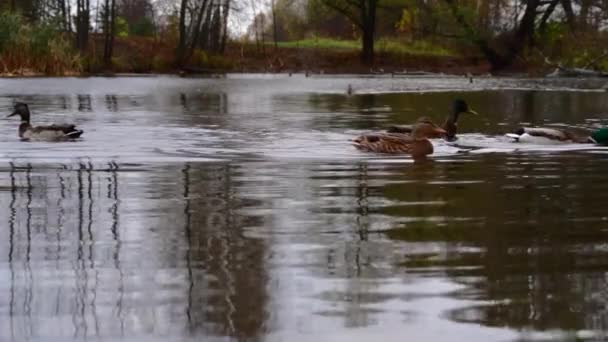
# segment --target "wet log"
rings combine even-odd
[[[608,77],[608,73],[584,68],[568,68],[557,66],[554,71],[546,75],[545,77],[603,77]]]

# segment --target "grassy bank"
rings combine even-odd
[[[373,69],[359,62],[360,41],[354,40],[340,40],[325,38],[314,38],[305,40],[280,42],[276,49],[271,42],[264,45],[244,42],[229,42],[223,55],[216,55],[198,50],[194,51],[182,70],[193,73],[228,72],[277,72],[366,73],[374,71],[387,71],[420,70],[452,73],[485,72],[485,65],[477,59],[464,57],[449,49],[423,41],[411,43],[396,40],[382,39],[376,42],[376,63]],[[75,37],[62,31],[50,24],[34,24],[25,22],[20,15],[0,12],[0,76],[63,76],[122,73],[175,73],[180,71],[175,66],[175,41],[165,41],[152,37],[115,37],[113,57],[109,65],[102,60],[104,41],[102,34],[91,33],[87,51],[80,53],[73,47]]]
[[[376,62],[373,68],[360,62],[360,43],[354,40],[350,41],[327,39],[311,39],[305,40],[279,43],[276,49],[271,42],[263,45],[247,42],[228,42],[225,53],[220,55],[197,50],[191,55],[184,69],[194,73],[217,72],[292,72],[302,71],[333,73],[366,73],[382,69],[386,71],[400,71],[411,69],[460,73],[467,72],[477,72],[485,67],[477,58],[469,58],[442,47],[423,42],[409,44],[392,40],[379,40],[376,45]],[[116,39],[114,56],[111,71],[129,73],[176,72],[173,64],[174,48],[172,44],[166,44],[153,38],[130,37]],[[93,72],[104,71],[103,66],[97,62],[86,65],[86,70]],[[103,42],[99,40],[96,44],[100,50]]]
[[[376,51],[380,53],[387,53],[411,55],[438,56],[443,56],[458,57],[458,53],[447,48],[425,41],[421,41],[407,42],[402,40],[388,39],[379,39],[375,45]],[[318,49],[335,50],[350,50],[359,51],[361,48],[361,42],[358,40],[342,40],[327,38],[319,38],[321,37],[302,40],[276,43],[279,47],[286,48]],[[271,45],[274,43],[266,43]]]
[[[366,73],[380,71],[420,70],[458,73],[483,71],[486,66],[475,58],[467,58],[450,49],[424,41],[410,42],[392,39],[381,39],[376,42],[376,62],[373,68],[360,63],[359,56],[361,45],[358,40],[342,40],[318,37],[299,41],[280,42],[276,49],[270,41],[263,45],[246,42],[229,42],[223,55],[210,54],[204,51],[195,50],[181,69],[193,73],[226,72],[303,72],[336,73]],[[74,48],[75,34],[63,32],[57,24],[27,22],[20,14],[4,12],[0,14],[0,76],[64,76],[121,73],[175,73],[180,71],[175,66],[175,39],[161,39],[154,37],[124,36],[115,38],[113,56],[109,64],[102,60],[104,45],[103,34],[90,33],[87,51],[79,52]]]

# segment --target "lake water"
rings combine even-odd
[[[21,142],[17,136],[18,119],[0,120],[0,341],[122,340],[127,341],[215,341],[244,340],[285,341],[422,341],[602,340],[608,336],[608,149],[586,145],[535,146],[512,143],[502,135],[520,124],[553,125],[575,129],[591,129],[608,124],[608,93],[600,90],[603,80],[536,80],[480,78],[472,82],[460,77],[398,77],[229,75],[221,78],[137,77],[125,78],[4,79],[0,81],[0,109],[8,115],[17,100],[29,103],[34,124],[73,122],[86,131],[81,140],[61,143]],[[436,153],[427,161],[414,163],[406,156],[375,155],[356,151],[348,140],[359,134],[393,124],[410,123],[423,114],[441,123],[455,97],[464,98],[481,116],[462,116],[457,144],[433,141]],[[345,94],[350,83],[356,94]]]

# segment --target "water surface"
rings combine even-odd
[[[136,341],[169,340],[368,341],[373,338],[394,341],[407,339],[478,341],[603,339],[607,330],[608,214],[607,149],[588,145],[526,146],[511,143],[501,135],[521,123],[590,129],[608,124],[608,93],[599,90],[601,81],[495,79],[444,77],[389,78],[230,75],[224,78],[181,79],[172,77],[41,79],[16,79],[0,81],[0,107],[7,114],[14,100],[29,102],[34,123],[75,122],[86,132],[82,140],[66,143],[20,142],[16,136],[18,120],[2,120],[0,133],[0,341],[56,341],[94,339]],[[351,148],[350,137],[391,124],[408,123],[425,114],[440,122],[454,97],[465,98],[481,117],[462,117],[458,144],[435,141],[436,154],[426,162],[414,163],[408,157],[371,155]],[[346,95],[347,84],[353,84],[355,95]]]

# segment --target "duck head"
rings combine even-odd
[[[608,128],[601,128],[593,132],[589,138],[590,142],[600,145],[608,145]]]
[[[429,120],[425,118],[420,118],[414,126],[412,133],[413,138],[417,140],[423,140],[431,137],[444,136],[447,132]]]
[[[14,105],[14,111],[9,115],[6,117],[11,117],[16,115],[20,116],[22,121],[27,122],[31,121],[30,120],[30,112],[27,104],[19,102]]]
[[[523,127],[518,127],[513,133],[521,136],[522,135],[525,133],[525,128]]]
[[[469,114],[478,115],[476,112],[469,108],[468,104],[464,100],[460,99],[457,99],[452,102],[452,109],[447,119],[444,124],[444,128],[446,129],[447,133],[445,136],[446,140],[451,141],[456,140],[457,122],[460,114],[465,113]]]
[[[450,115],[450,118],[454,121],[452,122],[456,122],[460,114],[464,114],[462,113],[468,114],[479,115],[478,113],[473,110],[469,108],[468,104],[462,99],[455,99],[452,103],[452,111]]]

